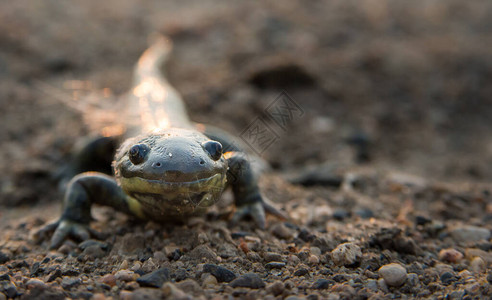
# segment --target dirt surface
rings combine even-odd
[[[180,298],[360,299],[399,298],[478,299],[491,297],[492,230],[492,97],[492,3],[488,1],[359,1],[221,2],[212,0],[193,3],[123,0],[62,2],[21,0],[0,3],[0,141],[0,298],[120,298],[127,299]],[[95,207],[92,227],[103,234],[102,239],[83,242],[68,241],[57,250],[49,250],[48,240],[36,240],[33,233],[59,216],[62,196],[53,177],[82,138],[92,133],[80,114],[69,106],[89,99],[118,99],[130,87],[133,66],[154,31],[168,35],[174,41],[174,51],[166,69],[167,77],[183,95],[193,120],[216,125],[247,141],[274,169],[259,182],[265,195],[292,216],[285,222],[269,216],[267,230],[258,230],[249,220],[232,227],[228,221],[234,209],[230,192],[204,217],[166,225],[141,222],[105,207]],[[252,123],[266,127],[272,143],[258,145],[245,134]],[[291,110],[278,107],[278,99],[289,101]],[[275,108],[283,109],[284,119],[275,119]]]

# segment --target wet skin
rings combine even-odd
[[[44,227],[38,234],[42,236],[54,231],[51,241],[51,247],[56,248],[68,237],[84,240],[97,233],[90,229],[89,224],[91,220],[91,206],[95,203],[109,206],[142,219],[160,222],[183,221],[192,216],[203,214],[206,209],[218,201],[224,189],[228,186],[232,187],[237,209],[232,221],[236,222],[244,216],[250,215],[259,227],[265,228],[265,211],[285,219],[284,214],[267,203],[259,190],[256,176],[247,157],[242,150],[234,145],[230,136],[221,130],[194,124],[189,121],[180,97],[161,75],[159,67],[169,52],[169,42],[161,38],[141,56],[135,70],[134,87],[128,98],[129,115],[126,133],[93,140],[78,152],[64,169],[62,175],[63,179],[71,178],[65,192],[63,212],[59,220]],[[98,172],[83,172],[90,170],[86,162],[103,161],[107,154],[101,155],[102,149],[113,149],[116,142],[124,141],[118,149],[112,162],[114,177]]]

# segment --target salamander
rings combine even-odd
[[[160,66],[167,60],[172,46],[167,38],[160,36],[142,55],[135,66],[133,86],[126,98],[125,133],[113,136],[102,137],[90,142],[78,152],[65,168],[64,178],[72,178],[66,188],[61,216],[57,221],[45,226],[40,232],[47,234],[54,231],[51,241],[51,248],[57,248],[68,237],[85,240],[95,233],[90,227],[92,204],[106,205],[144,220],[163,222],[181,221],[190,217],[203,214],[210,206],[217,202],[225,188],[232,187],[236,208],[232,222],[249,215],[261,229],[265,227],[265,211],[284,219],[286,215],[268,203],[258,187],[258,177],[244,151],[234,143],[231,135],[214,127],[190,122],[182,97],[167,81],[160,70]],[[112,160],[112,176],[101,172],[89,171],[90,166],[105,160],[102,149],[110,149],[118,141],[122,141]]]

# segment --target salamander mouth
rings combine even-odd
[[[137,199],[146,211],[164,211],[177,213],[192,212],[201,207],[208,207],[214,204],[219,200],[226,183],[226,177],[225,173],[219,173],[209,177],[189,182],[167,182],[162,180],[146,179],[139,177],[133,177],[129,178],[121,177],[119,181],[123,190],[129,195]]]
[[[225,174],[221,173],[217,173],[217,174],[204,178],[192,181],[180,182],[171,182],[159,179],[148,179],[136,176],[132,177],[120,177],[119,180],[121,187],[129,194],[135,193],[156,194],[161,194],[172,195],[182,193],[199,193],[213,189],[221,189],[225,186],[226,178]]]

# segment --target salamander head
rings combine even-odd
[[[212,205],[217,201],[221,194],[226,182],[227,163],[222,154],[222,145],[218,142],[209,140],[206,136],[193,130],[183,129],[167,129],[158,133],[138,137],[127,140],[119,149],[115,158],[114,169],[117,180],[125,192],[136,199],[145,207],[152,210],[176,209],[179,211]]]

